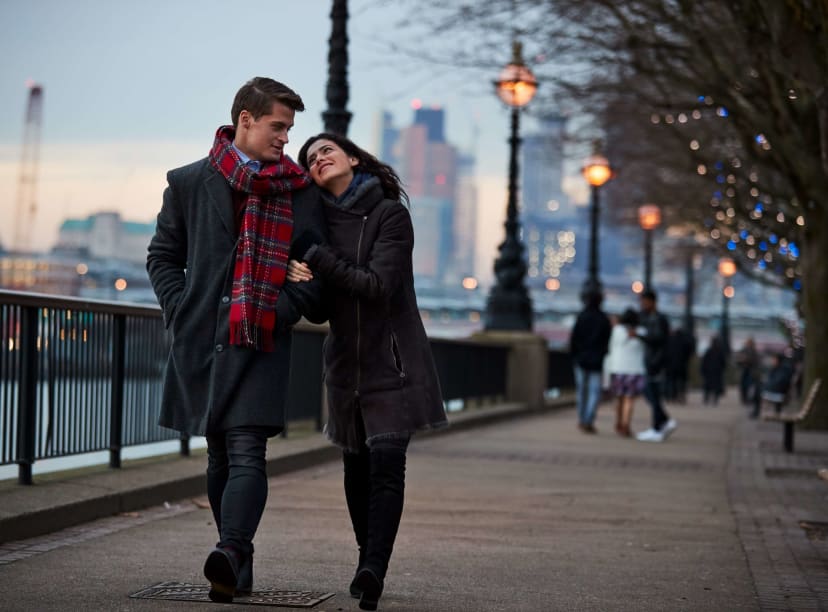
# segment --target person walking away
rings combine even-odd
[[[695,341],[690,333],[681,327],[675,327],[668,338],[665,371],[665,399],[682,403],[686,403],[686,393],[689,362],[695,350]]]
[[[583,433],[596,433],[594,421],[602,390],[602,368],[604,359],[607,353],[612,326],[607,316],[601,309],[603,298],[601,292],[588,292],[582,296],[584,307],[579,314],[570,336],[570,353],[573,363],[576,386],[576,399],[578,426]]]
[[[652,423],[650,428],[637,434],[636,438],[640,441],[663,442],[677,427],[677,422],[671,418],[664,408],[662,400],[663,377],[666,358],[666,344],[670,329],[668,319],[657,310],[657,293],[652,290],[645,290],[640,297],[640,323],[637,333],[645,345],[645,359],[646,379],[644,395],[651,407]]]
[[[753,337],[749,337],[742,348],[738,353],[736,357],[737,363],[740,367],[740,397],[743,404],[746,405],[750,404],[753,398],[754,394],[758,392],[757,383],[759,364],[759,356]]]
[[[321,282],[285,283],[288,257],[295,237],[309,232],[324,237],[325,228],[319,192],[303,169],[283,153],[296,112],[305,109],[301,97],[283,83],[257,76],[238,89],[231,110],[232,125],[219,126],[208,157],[169,172],[155,232],[148,247],[147,270],[172,338],[163,387],[160,425],[193,435],[207,436],[207,493],[220,540],[206,558],[203,572],[211,584],[209,598],[222,603],[252,591],[254,539],[267,498],[266,441],[283,430],[291,350],[291,327],[303,316],[320,319]]]
[[[719,398],[724,394],[724,377],[727,364],[727,360],[723,342],[719,335],[713,337],[710,345],[705,351],[701,360],[700,369],[703,382],[703,404],[708,404],[717,405]]]
[[[638,314],[629,307],[619,318],[617,323],[613,326],[609,344],[609,351],[604,363],[604,368],[609,373],[610,389],[616,401],[616,421],[615,430],[618,435],[625,437],[631,437],[630,423],[632,419],[635,399],[644,391],[645,385],[644,346],[635,331],[639,321]]]
[[[321,188],[330,242],[328,246],[308,241],[289,263],[288,280],[299,282],[321,277],[329,294],[326,304],[330,325],[324,357],[329,416],[325,431],[327,438],[343,449],[345,498],[359,552],[358,567],[349,589],[363,610],[377,609],[404,506],[406,452],[412,433],[422,429],[442,427],[448,425],[430,345],[419,313],[414,289],[412,256],[414,237],[407,196],[394,170],[344,137],[325,133],[310,138],[302,147],[297,159]]]
[[[776,413],[780,413],[789,396],[794,375],[794,368],[783,353],[774,353],[772,359],[772,364],[761,390],[761,399],[772,404]]]

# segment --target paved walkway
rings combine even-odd
[[[418,612],[623,610],[648,611],[828,610],[828,541],[819,524],[828,532],[828,484],[816,477],[816,469],[828,464],[828,432],[796,432],[796,453],[783,454],[781,426],[748,420],[744,408],[727,401],[717,407],[701,406],[696,395],[687,406],[669,407],[680,427],[665,444],[641,443],[614,436],[609,405],[602,407],[595,436],[578,433],[571,407],[473,428],[457,427],[453,434],[417,437],[410,448],[406,508],[380,609]],[[201,565],[216,536],[211,516],[201,499],[170,499],[170,503],[96,520],[42,536],[0,544],[0,609],[25,611],[76,610],[206,610],[213,604],[132,599],[127,595],[163,581],[202,583]],[[358,610],[346,593],[356,555],[342,492],[340,462],[309,454],[306,466],[272,477],[268,504],[256,543],[256,585],[288,590],[332,592],[336,594],[312,609],[326,612]],[[40,505],[51,486],[55,507],[66,485],[47,483],[23,493],[0,488],[0,507],[27,494]],[[120,478],[150,479],[138,474],[159,469],[151,463],[122,472]],[[634,424],[638,430],[647,426],[647,410],[640,402]],[[6,526],[16,524],[6,508]],[[41,505],[40,516],[46,521],[49,511]],[[87,475],[83,488],[93,486]]]

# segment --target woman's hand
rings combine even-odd
[[[304,282],[313,280],[313,275],[306,263],[295,260],[289,260],[288,265],[287,275],[286,277],[289,282]]]

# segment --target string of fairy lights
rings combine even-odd
[[[805,226],[805,217],[796,210],[801,208],[795,198],[787,199],[773,196],[759,188],[760,173],[757,167],[743,162],[744,149],[734,142],[721,137],[727,134],[726,130],[715,130],[716,137],[711,144],[704,146],[698,137],[690,137],[686,144],[697,164],[696,171],[699,176],[709,177],[713,182],[709,203],[710,209],[701,222],[704,232],[715,243],[740,258],[740,266],[753,266],[759,274],[772,275],[778,280],[797,291],[801,291],[800,249],[795,238]],[[696,101],[698,106],[687,112],[671,113],[654,113],[649,117],[652,124],[680,127],[710,116],[711,109],[717,120],[729,120],[730,112],[725,106],[717,105],[711,96],[699,96]],[[774,148],[765,134],[757,133],[752,140],[758,154],[769,154]],[[796,100],[796,90],[789,90],[788,99]],[[707,150],[715,153],[712,159]]]

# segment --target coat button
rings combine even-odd
[[[221,352],[224,350],[224,346],[222,344],[218,344],[214,347],[217,352]]]
[[[222,296],[221,301],[224,304],[226,304],[230,302],[230,297],[226,296]]]

